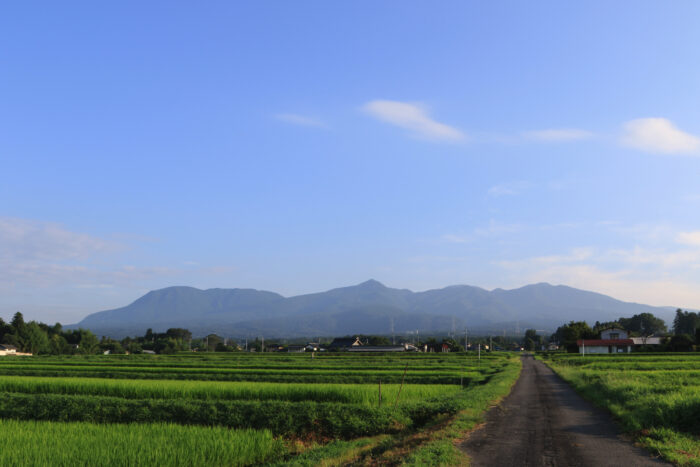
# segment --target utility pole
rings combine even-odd
[[[262,336],[261,339],[261,352],[264,352],[264,336]]]
[[[489,351],[492,352],[493,350],[492,338],[490,335],[489,340]]]
[[[468,331],[466,327],[465,328],[465,352],[468,351]]]

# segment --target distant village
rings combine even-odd
[[[648,313],[604,323],[596,322],[592,328],[584,321],[572,321],[559,327],[554,333],[548,334],[540,330],[528,329],[523,335],[469,336],[468,329],[458,336],[454,331],[446,336],[428,336],[420,339],[417,332],[409,336],[356,335],[307,341],[296,339],[285,341],[266,341],[262,336],[252,339],[231,339],[212,334],[195,339],[187,329],[172,328],[163,333],[154,332],[149,328],[144,335],[117,340],[104,336],[100,339],[87,329],[63,330],[60,324],[51,326],[33,321],[25,322],[21,313],[16,313],[11,322],[7,324],[0,318],[0,356],[13,356],[83,354],[168,354],[185,351],[202,352],[285,352],[290,353],[315,352],[424,352],[428,353],[476,351],[524,351],[577,352],[583,354],[598,354],[671,351],[695,351],[700,343],[700,314],[678,309],[670,332],[664,321]]]

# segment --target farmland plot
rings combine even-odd
[[[40,446],[32,452],[38,465],[49,459],[64,465],[94,464],[94,459],[105,459],[105,464],[136,465],[248,465],[278,463],[312,465],[320,462],[369,462],[371,457],[385,456],[395,463],[418,454],[415,463],[432,463],[420,450],[422,446],[457,434],[444,431],[446,426],[462,417],[454,427],[465,428],[465,412],[472,423],[477,420],[490,401],[505,394],[517,376],[520,362],[507,354],[476,358],[462,354],[420,355],[376,355],[346,354],[317,356],[288,354],[187,354],[172,356],[117,356],[8,358],[0,360],[0,423],[2,431],[15,433],[0,440],[0,463],[16,466],[29,445]],[[432,440],[412,441],[411,450],[401,446],[406,438],[432,429]],[[443,442],[441,455],[456,456]],[[433,427],[436,422],[444,423],[440,434]],[[160,457],[166,451],[173,455]]]
[[[653,452],[658,452],[668,460],[680,465],[700,466],[700,354],[653,354],[635,353],[624,355],[606,355],[584,356],[569,354],[558,354],[546,357],[544,361],[585,397],[596,404],[609,410],[619,421],[624,429],[632,433],[639,442]]]

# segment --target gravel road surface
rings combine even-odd
[[[622,438],[620,433],[609,415],[584,400],[549,368],[529,355],[524,355],[522,372],[510,395],[498,406],[490,410],[486,417],[486,424],[472,433],[460,447],[471,457],[473,466],[496,466],[500,467],[517,466],[649,466],[670,465]]]

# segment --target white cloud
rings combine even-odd
[[[690,245],[695,246],[700,246],[700,231],[690,231],[688,232],[680,232],[677,237],[677,241],[682,244]]]
[[[623,129],[623,134],[620,141],[623,145],[639,149],[643,151],[653,153],[676,154],[697,154],[700,150],[700,138],[679,129],[669,120],[662,118],[641,118],[625,122]]]
[[[564,254],[500,261],[494,263],[505,271],[517,277],[518,282],[547,282],[563,284],[607,294],[619,299],[656,305],[665,305],[687,307],[697,307],[700,303],[700,290],[695,285],[700,273],[700,232],[686,232],[690,235],[678,236],[685,243],[692,244],[692,248],[679,248],[668,245],[664,248],[650,248],[638,246],[627,249],[617,249],[597,250],[587,247],[575,248]]]
[[[516,182],[504,183],[493,186],[487,191],[490,196],[497,196],[518,195],[532,186],[531,182],[523,181],[518,181]]]
[[[316,118],[297,114],[289,113],[274,114],[274,118],[281,121],[292,124],[302,126],[322,128],[327,128],[327,124],[321,120]]]
[[[375,100],[364,104],[363,110],[374,117],[380,120],[410,131],[415,136],[427,139],[441,141],[459,141],[465,139],[464,133],[458,129],[432,119],[428,114],[425,109],[418,105],[398,101],[380,100]]]
[[[109,252],[123,248],[119,244],[86,234],[69,231],[57,224],[23,219],[2,217],[0,221],[0,258],[4,259],[41,260],[67,260],[84,259],[96,254]]]
[[[591,138],[594,135],[588,131],[580,129],[546,129],[544,130],[528,131],[521,133],[525,138],[536,141],[547,142],[561,142],[582,140]]]
[[[472,241],[474,237],[467,235],[445,234],[446,235],[442,235],[441,239],[449,243],[468,243]]]
[[[159,267],[138,267],[116,264],[110,260],[110,255],[128,249],[126,245],[87,234],[69,230],[58,224],[25,219],[0,217],[0,288],[12,289],[26,287],[33,288],[56,287],[66,287],[87,288],[108,285],[133,285],[147,278],[173,274],[175,270]]]

